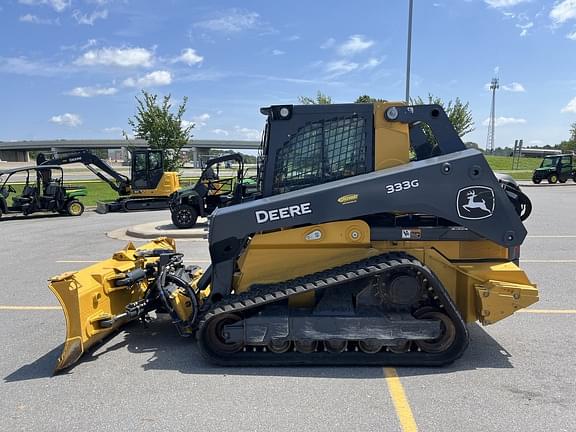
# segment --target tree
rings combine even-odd
[[[312,98],[305,96],[299,96],[298,99],[299,103],[304,105],[323,104],[332,104],[332,98],[329,96],[325,94],[320,91],[318,91],[316,97]]]
[[[176,113],[171,112],[172,106],[170,102],[171,95],[164,96],[160,104],[157,96],[142,90],[143,99],[136,96],[137,104],[137,114],[128,120],[135,138],[146,140],[151,148],[164,150],[164,170],[169,171],[176,171],[183,166],[184,161],[180,154],[182,149],[188,142],[192,136],[191,134],[194,124],[184,125],[182,118],[186,109],[187,97],[184,97],[183,101],[177,108]],[[125,131],[123,136],[128,137]]]
[[[384,99],[374,98],[368,95],[361,95],[356,99],[354,103],[369,103],[382,102],[386,102],[388,101]]]
[[[429,94],[426,102],[420,97],[411,100],[411,104],[415,105],[432,104],[436,104],[442,106],[458,135],[461,137],[474,130],[474,123],[468,101],[464,103],[458,98],[445,104],[441,98]],[[424,131],[431,143],[436,143],[436,141],[428,127],[424,127]]]
[[[474,142],[469,141],[464,143],[467,149],[468,148],[472,148],[477,150],[481,150],[479,144],[478,144]]]
[[[576,142],[576,122],[575,122],[571,124],[570,129],[570,140]]]

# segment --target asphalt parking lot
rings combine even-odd
[[[576,332],[576,186],[524,188],[534,203],[534,213],[526,223],[529,234],[522,251],[522,267],[539,286],[542,300],[527,311],[488,327],[470,326],[471,342],[468,351],[453,365],[442,368],[222,368],[209,365],[200,358],[193,341],[180,338],[169,322],[155,320],[146,327],[135,323],[102,345],[65,374],[51,376],[64,336],[64,317],[48,288],[45,280],[52,275],[80,268],[107,257],[126,243],[106,237],[105,233],[127,225],[168,219],[167,212],[98,215],[90,211],[80,218],[48,217],[0,221],[0,345],[0,394],[1,430],[12,431],[98,430],[275,431],[572,431],[576,430],[576,345],[571,341]],[[206,266],[209,260],[206,241],[180,241],[177,245],[189,261]]]

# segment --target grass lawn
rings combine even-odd
[[[508,174],[518,180],[531,180],[533,171],[540,166],[542,159],[540,158],[530,158],[524,157],[520,158],[518,165],[518,169],[512,171],[512,157],[502,156],[497,156],[485,155],[486,159],[493,170],[500,173]]]
[[[86,206],[96,206],[97,201],[113,201],[118,198],[118,194],[105,182],[97,180],[98,181],[87,181],[85,182],[81,181],[65,182],[65,185],[77,187],[82,186],[86,188],[87,195],[78,199]],[[11,205],[11,197],[16,196],[21,193],[24,186],[22,183],[12,183],[18,194],[11,194],[9,200],[9,205]],[[197,180],[193,178],[181,179],[181,187],[187,187],[192,184]]]

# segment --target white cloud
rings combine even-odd
[[[236,9],[231,9],[222,16],[218,18],[198,22],[194,24],[195,27],[202,28],[213,31],[228,33],[234,33],[249,29],[258,28],[259,26],[259,14],[254,12],[242,12]]]
[[[327,49],[332,47],[335,43],[336,42],[334,38],[330,37],[324,42],[320,45],[320,48],[323,49]]]
[[[213,129],[211,132],[218,135],[229,136],[229,132],[223,129],[220,129],[216,128],[218,129]]]
[[[126,67],[149,67],[154,63],[153,53],[147,49],[143,48],[126,48],[108,47],[105,48],[90,50],[85,53],[75,61],[76,64],[90,66],[100,65]]]
[[[199,129],[205,126],[207,121],[210,119],[210,115],[208,113],[204,113],[197,116],[192,117],[192,121],[182,120],[182,126],[185,128],[189,126],[193,125],[198,129]]]
[[[332,77],[336,77],[353,71],[359,68],[359,64],[358,63],[341,60],[331,62],[327,63],[325,69],[328,74]]]
[[[529,141],[529,144],[532,145],[537,146],[543,144],[543,141],[541,140],[533,140]]]
[[[209,120],[210,119],[210,115],[208,113],[204,113],[197,116],[193,117],[193,120],[197,122],[205,122]]]
[[[561,112],[566,113],[576,113],[576,97],[573,98],[573,99],[569,101],[567,105],[561,109]]]
[[[193,121],[183,120],[181,120],[181,127],[182,129],[186,129],[189,127],[195,127],[196,125]]]
[[[576,30],[572,32],[567,34],[566,37],[568,39],[576,41]]]
[[[513,82],[509,84],[501,84],[500,87],[502,90],[512,92],[524,92],[526,91],[524,86],[520,83],[516,82]],[[487,83],[484,85],[484,89],[488,91],[491,91],[490,87],[492,83]]]
[[[520,36],[523,37],[527,35],[528,33],[528,29],[532,28],[534,25],[534,23],[532,22],[528,22],[525,24],[519,24],[519,23],[515,25],[517,28],[521,29],[521,31]]]
[[[76,127],[82,124],[82,121],[79,115],[71,113],[63,113],[65,114],[58,115],[51,117],[50,122],[61,125],[72,127]]]
[[[163,86],[171,84],[172,80],[172,76],[170,72],[163,70],[158,70],[160,71],[155,71],[138,78],[128,78],[123,81],[123,85],[129,87],[138,87],[142,88],[147,87],[152,87]]]
[[[576,0],[562,0],[564,1],[557,2],[551,10],[548,16],[553,20],[555,24],[561,24],[568,20],[576,18]]]
[[[495,66],[493,70],[495,75],[498,75],[499,73],[500,68],[499,66]]]
[[[237,134],[239,134],[242,138],[240,139],[247,140],[260,140],[261,136],[261,131],[254,129],[247,128],[243,127],[235,126],[235,130]]]
[[[366,61],[368,62],[362,64],[355,62],[344,60],[337,60],[330,62],[326,63],[324,67],[325,71],[328,75],[328,78],[333,78],[358,70],[358,71],[375,68],[377,66],[382,63],[382,59],[371,58]]]
[[[108,127],[103,129],[103,132],[108,133],[120,133],[124,130],[122,128],[118,127]]]
[[[362,35],[353,35],[338,48],[338,52],[342,55],[346,56],[355,54],[363,51],[367,49],[373,45],[375,41],[368,40]]]
[[[11,73],[20,75],[35,76],[44,76],[48,77],[55,76],[61,77],[62,75],[71,71],[71,67],[57,64],[42,62],[28,59],[24,57],[0,57],[0,72]]]
[[[360,67],[361,70],[374,68],[382,63],[382,59],[372,58],[370,58],[367,62]]]
[[[524,92],[526,91],[524,87],[521,83],[515,82],[513,82],[507,85],[505,84],[501,86],[502,89],[506,91],[513,92]]]
[[[100,11],[95,11],[90,14],[82,14],[80,10],[75,10],[72,15],[74,17],[78,24],[84,25],[88,25],[92,26],[96,20],[101,19],[106,19],[108,16],[108,11],[109,10],[105,9]]]
[[[173,63],[178,62],[186,63],[190,66],[201,63],[204,58],[198,54],[194,49],[190,48],[185,48],[187,49],[182,50],[181,55],[172,60]]]
[[[521,3],[529,1],[530,0],[484,0],[487,5],[494,8],[507,8],[515,6]]]
[[[71,2],[70,0],[19,0],[19,3],[22,4],[31,6],[40,5],[48,5],[58,12],[62,12],[63,11],[70,6]]]
[[[272,55],[277,56],[286,54],[284,53],[286,52],[278,49],[277,49],[273,49],[272,51]]]
[[[118,90],[113,87],[104,88],[100,87],[76,87],[67,93],[67,94],[72,96],[83,97],[87,98],[97,96],[112,95],[116,94]]]
[[[525,124],[526,122],[527,121],[523,118],[503,117],[497,117],[495,120],[495,125],[496,127],[509,125],[512,124]],[[489,126],[489,120],[488,118],[484,120],[482,124],[485,126]]]
[[[54,20],[45,18],[39,18],[38,16],[31,14],[25,14],[27,15],[20,16],[19,19],[20,22],[23,22],[35,24],[45,24],[49,25],[54,24],[59,25],[60,23],[58,17]]]

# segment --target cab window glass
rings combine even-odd
[[[162,168],[162,160],[161,153],[155,152],[153,153],[149,153],[149,163],[150,171],[153,171],[158,170]]]
[[[142,172],[146,171],[146,154],[144,153],[136,153],[135,156],[135,161],[134,165],[136,173],[137,172]]]

